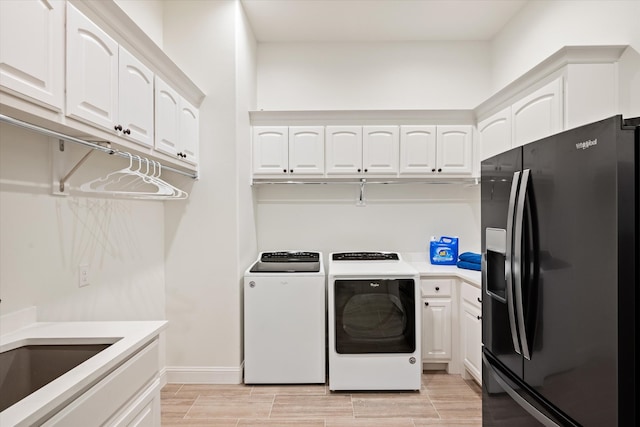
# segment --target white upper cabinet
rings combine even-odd
[[[325,136],[324,127],[320,126],[297,126],[293,127],[289,127],[288,138],[288,172],[292,174],[317,175],[323,175],[324,171],[324,146]]]
[[[253,128],[253,175],[273,175],[280,176],[290,174],[312,176],[322,176],[324,172],[324,126],[294,126],[290,127],[282,126],[259,126]]]
[[[182,151],[179,151],[177,155],[186,161],[195,164],[197,164],[199,160],[199,110],[183,98],[180,98],[180,100],[179,137],[180,146]]]
[[[56,0],[25,0],[21,1],[0,1],[0,84],[2,88],[53,110],[62,111],[64,103],[64,76],[65,2]]]
[[[503,152],[509,150],[512,146],[511,137],[512,139],[511,112],[511,107],[509,106],[498,112],[486,119],[478,123],[478,134],[480,139],[481,155],[481,161]]]
[[[193,164],[197,164],[199,155],[198,151],[199,143],[199,111],[178,94],[172,87],[156,76],[155,81],[155,150],[169,155]]]
[[[400,175],[430,176],[431,177],[445,175],[471,175],[473,168],[472,126],[459,125],[455,126],[401,126],[400,151]]]
[[[462,175],[471,174],[473,167],[472,162],[473,154],[472,152],[473,148],[472,144],[473,134],[472,126],[437,126],[437,165],[436,172],[441,174],[454,175],[458,174]]]
[[[151,148],[154,144],[153,107],[153,72],[140,61],[118,44],[94,23],[72,6],[68,4],[67,17],[67,115],[74,117],[113,131],[122,137]]]
[[[113,130],[117,124],[118,92],[118,43],[70,4],[67,4],[67,76],[66,83],[67,87],[66,110],[67,115],[87,121],[105,128]]]
[[[327,174],[334,175],[360,175],[364,174],[377,175],[397,175],[399,158],[399,131],[397,126],[326,126],[326,154]]]
[[[511,109],[512,127],[513,131],[512,146],[517,147],[559,132],[563,129],[563,79],[560,77],[519,100],[512,105]]]
[[[362,164],[364,173],[379,174],[397,174],[399,167],[399,133],[398,126],[363,126],[363,133]]]
[[[426,174],[431,173],[436,166],[436,126],[400,126],[400,174]]]
[[[288,127],[284,126],[269,126],[261,127],[257,126],[253,128],[253,136],[252,140],[253,148],[253,171],[254,175],[280,175],[288,173]]]
[[[152,107],[154,100],[154,77],[153,72],[122,47],[119,47],[119,54],[118,124],[123,128],[122,132],[124,136],[149,147],[154,146],[154,112]]]
[[[326,126],[326,170],[327,174],[360,174],[362,171],[362,126]]]

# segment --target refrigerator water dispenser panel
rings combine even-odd
[[[484,271],[485,277],[486,289],[488,294],[501,302],[506,303],[506,281],[505,270],[507,243],[507,234],[505,229],[491,228],[486,228],[486,267]]]

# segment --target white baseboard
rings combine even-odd
[[[241,384],[243,381],[243,364],[239,367],[202,367],[194,366],[188,367],[167,366],[161,372],[161,381],[165,381],[165,383],[192,384]]]

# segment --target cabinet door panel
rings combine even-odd
[[[288,172],[288,128],[285,126],[266,126],[262,127],[253,127],[253,173],[256,175],[273,175],[277,174],[282,175]]]
[[[362,170],[362,127],[358,126],[326,126],[326,169],[328,174],[359,174]]]
[[[155,148],[159,151],[173,156],[177,155],[179,139],[179,114],[180,102],[179,95],[170,87],[156,76],[155,81]]]
[[[145,65],[120,46],[119,53],[119,109],[118,125],[131,132],[121,134],[125,137],[148,147],[152,147],[154,142],[153,99],[153,73]]]
[[[507,107],[490,117],[478,123],[478,132],[480,137],[481,161],[510,149],[512,145],[511,139],[512,135],[511,114],[511,107]]]
[[[422,358],[426,360],[446,360],[451,358],[451,299],[428,299],[423,302]]]
[[[481,382],[482,370],[481,360],[482,350],[482,332],[481,313],[480,309],[471,305],[463,300],[462,327],[462,350],[464,367],[473,375],[478,382]]]
[[[324,172],[324,127],[320,126],[305,127],[289,127],[289,145],[288,143],[289,155],[288,161],[289,167],[289,172],[294,174],[317,175],[322,175]]]
[[[399,132],[397,126],[363,126],[363,167],[365,173],[380,174],[397,174],[399,166],[398,164],[399,152]]]
[[[562,130],[563,123],[562,78],[558,78],[513,104],[512,109],[513,141],[512,145],[516,147],[556,133]]]
[[[199,146],[199,110],[182,98],[181,97],[180,102],[179,133],[179,141],[184,160],[193,164],[198,164]]]
[[[438,171],[442,174],[470,174],[472,170],[472,130],[471,126],[437,126],[437,161]]]
[[[415,173],[419,174],[432,173],[436,167],[436,126],[401,126],[400,131],[400,174],[410,174]]]
[[[67,77],[66,81],[67,89],[67,115],[73,116],[103,127],[112,130],[117,118],[118,68],[118,44],[96,25],[71,5],[67,3]]]
[[[64,92],[64,51],[65,29],[64,2],[55,0],[26,0],[21,1],[0,1],[0,85],[56,110],[62,112]]]

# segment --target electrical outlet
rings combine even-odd
[[[89,265],[87,264],[82,264],[78,266],[78,286],[80,287],[84,287],[89,285],[90,283],[89,270]]]

